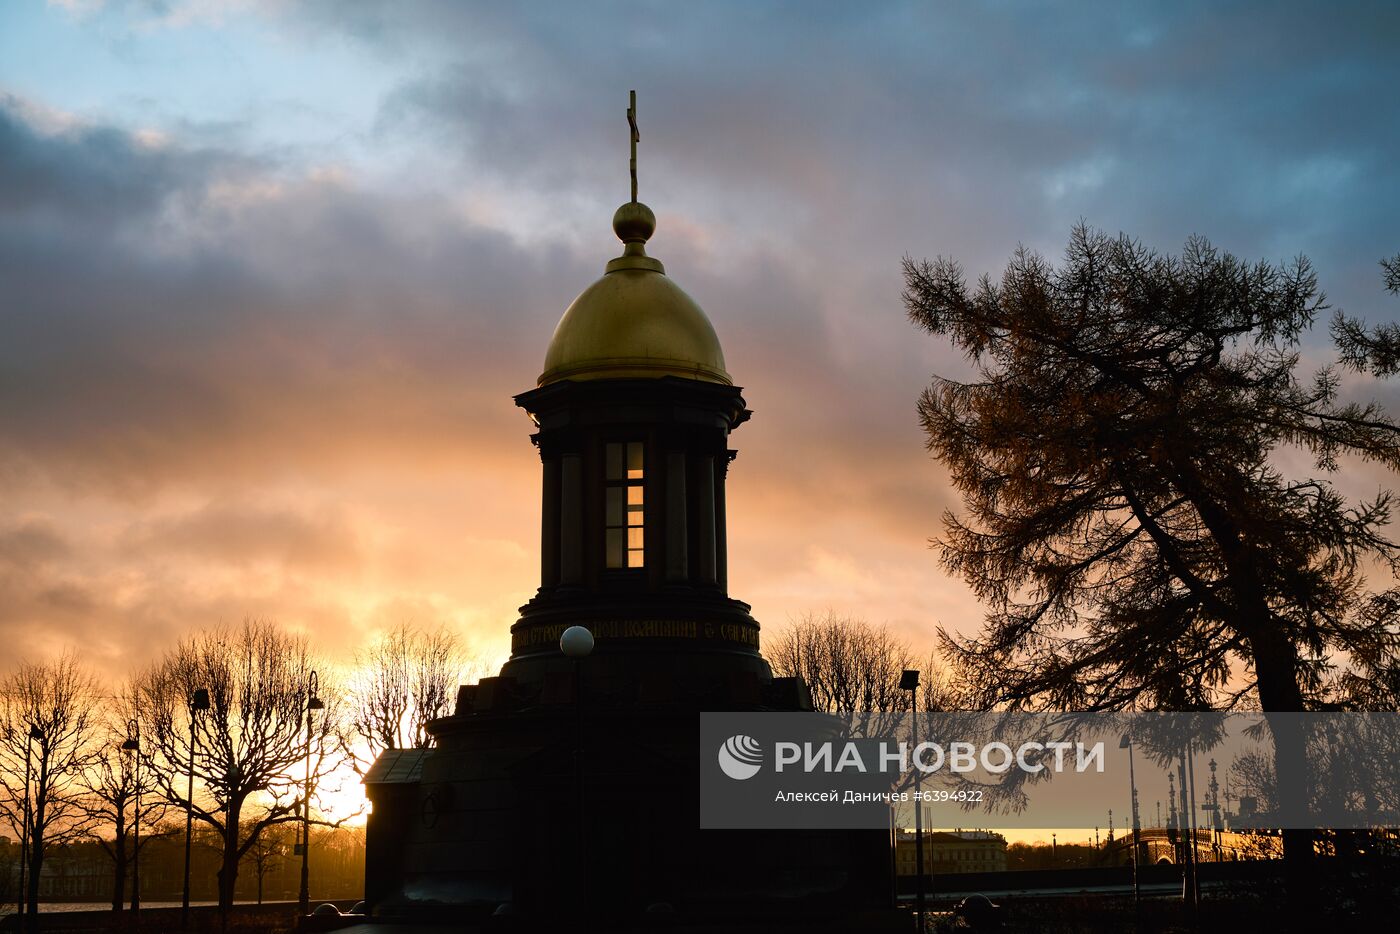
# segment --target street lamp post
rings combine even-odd
[[[185,843],[183,877],[181,922],[183,928],[188,928],[190,903],[190,885],[193,803],[193,789],[195,758],[197,744],[196,723],[198,714],[206,712],[210,709],[209,691],[205,688],[197,688],[190,701],[190,754],[188,770]]]
[[[563,654],[574,661],[575,685],[575,747],[574,752],[577,829],[578,886],[577,903],[585,930],[588,926],[586,898],[587,888],[587,864],[584,785],[583,770],[583,711],[582,662],[593,650],[595,643],[592,633],[584,626],[571,626],[562,633],[560,640],[560,649]]]
[[[920,674],[919,670],[903,670],[898,688],[910,691],[911,714],[912,718],[911,728],[913,739],[915,765],[914,769],[915,783],[915,831],[916,905],[917,931],[921,934],[925,931],[925,872],[923,842],[921,778],[921,771],[917,763],[917,750],[919,742],[917,692]]]
[[[26,741],[25,772],[24,786],[19,884],[20,894],[18,905],[19,913],[23,919],[29,904],[28,890],[26,886],[26,872],[29,856],[30,833],[32,820],[30,790],[32,766],[31,762],[32,742],[36,739],[43,740],[43,734],[37,724],[30,724]]]
[[[16,911],[19,917],[23,918],[24,908],[24,854],[27,832],[27,820],[22,812],[22,821],[20,845],[19,892],[16,901]],[[7,742],[12,740],[14,733],[10,727],[6,727],[4,731],[4,737]],[[28,768],[26,768],[25,793],[27,797],[28,775]]]
[[[1135,904],[1140,901],[1139,867],[1140,851],[1140,820],[1138,792],[1135,781],[1133,746],[1130,734],[1124,734],[1120,741],[1120,747],[1128,750],[1129,763],[1133,858],[1132,862],[1133,872],[1133,895]]]
[[[1188,815],[1191,844],[1191,900],[1193,913],[1199,912],[1199,869],[1200,863],[1198,845],[1198,823],[1193,744],[1188,743],[1186,755],[1189,783],[1189,808]]]
[[[1197,906],[1194,877],[1196,860],[1194,832],[1194,825],[1188,793],[1188,744],[1182,747],[1179,753],[1177,763],[1177,791],[1179,802],[1177,810],[1178,851],[1181,855],[1183,871],[1183,884],[1182,897],[1194,919]]]
[[[127,724],[127,738],[121,746],[122,751],[133,753],[133,774],[135,789],[135,812],[133,828],[133,857],[131,907],[133,915],[139,914],[140,906],[140,850],[141,795],[139,723],[136,719],[132,717]]]
[[[1211,775],[1209,786],[1209,803],[1202,809],[1209,809],[1211,813],[1211,844],[1213,861],[1221,862],[1222,850],[1223,821],[1219,798],[1219,786],[1216,773],[1218,765],[1215,759],[1211,758],[1208,764]]]
[[[325,708],[317,693],[319,684],[317,672],[313,669],[309,674],[305,714],[306,722],[306,771],[302,807],[302,856],[299,895],[299,909],[302,915],[309,913],[309,806],[311,791],[311,775],[312,711]]]

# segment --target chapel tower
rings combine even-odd
[[[635,97],[628,116],[633,128],[633,199],[617,209],[612,224],[623,250],[565,311],[550,341],[536,388],[515,397],[539,428],[533,436],[542,464],[540,587],[512,629],[512,656],[502,673],[528,683],[559,667],[559,636],[570,625],[585,625],[597,639],[597,669],[619,690],[623,678],[645,692],[668,686],[674,694],[721,676],[750,681],[753,694],[772,677],[758,653],[759,629],[745,604],[728,596],[725,481],[736,451],[729,447],[731,433],[751,416],[738,387],[733,385],[715,329],[699,305],[668,276],[661,261],[647,254],[646,245],[657,227],[653,211],[635,198]]]
[[[652,211],[636,198],[634,97],[632,198],[612,218],[623,250],[566,310],[551,339],[536,387],[514,398],[533,420],[542,476],[540,585],[511,628],[511,654],[498,675],[459,687],[454,713],[429,724],[434,748],[384,751],[364,777],[373,809],[367,825],[366,900],[373,917],[396,923],[504,919],[519,930],[551,930],[586,918],[608,930],[646,930],[673,914],[695,930],[725,930],[761,919],[765,930],[845,930],[848,919],[890,903],[889,840],[884,831],[701,831],[699,775],[716,750],[701,749],[699,721],[706,711],[811,712],[810,696],[800,677],[775,677],[759,653],[759,628],[745,604],[728,595],[725,482],[735,453],[730,435],[750,417],[709,319],[645,249],[657,225]],[[586,660],[564,657],[559,636],[570,626],[587,626],[596,641]]]

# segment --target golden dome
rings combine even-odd
[[[732,381],[725,369],[722,350],[712,324],[695,301],[666,276],[661,262],[646,255],[643,245],[656,227],[654,216],[646,205],[633,201],[619,208],[613,220],[614,230],[625,245],[623,255],[607,263],[605,275],[582,292],[567,309],[556,328],[547,352],[539,386],[565,380],[679,377],[731,385]]]

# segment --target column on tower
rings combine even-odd
[[[559,458],[542,454],[541,541],[541,588],[552,588],[559,584],[562,559],[560,527],[561,493],[561,466]]]
[[[686,452],[683,446],[675,446],[666,453],[665,502],[665,541],[666,545],[665,574],[666,581],[671,584],[688,582],[689,576],[687,513]]]
[[[562,456],[560,521],[559,526],[561,542],[560,583],[565,586],[578,585],[583,582],[584,566],[584,522],[582,457],[577,453],[567,453]]]
[[[697,579],[702,584],[717,584],[717,535],[715,486],[716,476],[713,454],[703,453],[697,459],[697,508],[698,530]]]

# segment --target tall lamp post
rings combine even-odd
[[[30,724],[26,741],[25,772],[21,840],[21,852],[19,881],[20,895],[18,905],[20,916],[24,917],[28,904],[28,890],[26,886],[26,873],[28,858],[31,824],[32,820],[30,790],[32,765],[31,760],[32,742],[36,739],[43,740],[43,734],[37,724]]]
[[[309,805],[311,793],[311,777],[312,711],[324,709],[324,705],[318,695],[318,675],[314,669],[309,674],[305,714],[306,722],[306,769],[302,808],[302,821],[301,866],[299,896],[299,911],[305,916],[309,910]]]
[[[1127,748],[1129,761],[1133,857],[1132,861],[1133,873],[1133,893],[1135,904],[1140,900],[1139,868],[1140,850],[1140,821],[1138,792],[1135,781],[1132,740],[1130,734],[1125,734],[1121,737],[1119,748]]]
[[[917,753],[912,757],[916,760],[914,769],[915,781],[915,831],[916,905],[917,931],[921,934],[925,931],[925,873],[923,840],[921,778],[922,771],[917,764]],[[919,742],[917,692],[920,674],[919,670],[903,670],[898,689],[909,691],[911,698],[912,732],[914,749],[917,750]]]
[[[577,896],[577,903],[584,926],[587,931],[586,880],[587,857],[585,827],[585,805],[583,775],[583,713],[582,662],[593,650],[595,643],[592,633],[584,626],[571,626],[562,633],[560,640],[560,649],[563,654],[574,661],[575,707],[575,747],[574,752],[577,829],[577,869],[579,890]]]
[[[1208,802],[1201,810],[1209,810],[1211,814],[1211,831],[1210,835],[1213,861],[1217,862],[1221,861],[1223,821],[1219,800],[1219,786],[1216,773],[1218,765],[1215,759],[1211,758],[1208,764],[1211,776],[1209,786]]]
[[[1194,876],[1195,870],[1195,850],[1194,827],[1188,795],[1188,776],[1187,767],[1189,744],[1182,746],[1177,760],[1178,780],[1176,789],[1179,801],[1177,811],[1178,851],[1181,855],[1183,874],[1183,884],[1182,897],[1190,910],[1194,921],[1196,907]]]
[[[190,881],[192,834],[194,765],[197,743],[196,725],[197,715],[209,711],[210,705],[209,691],[205,688],[197,688],[190,701],[190,756],[188,770],[185,846],[184,856],[181,921],[183,928],[188,928],[190,903]]]
[[[22,814],[21,837],[20,841],[19,894],[16,900],[16,911],[19,917],[23,918],[24,910],[24,854],[27,832],[27,815]],[[6,742],[11,742],[15,734],[12,728],[5,727],[3,735]],[[28,784],[28,767],[26,770],[25,794],[27,798]]]
[[[135,788],[135,812],[133,828],[133,858],[131,908],[133,914],[138,914],[140,909],[140,851],[141,794],[139,722],[133,717],[127,723],[127,738],[121,746],[122,751],[133,753],[133,773]]]
[[[1194,744],[1188,742],[1186,749],[1187,776],[1189,780],[1189,799],[1185,795],[1186,785],[1183,786],[1184,801],[1189,800],[1188,820],[1191,843],[1191,887],[1190,894],[1193,916],[1199,911],[1199,865],[1197,800],[1195,787]]]

